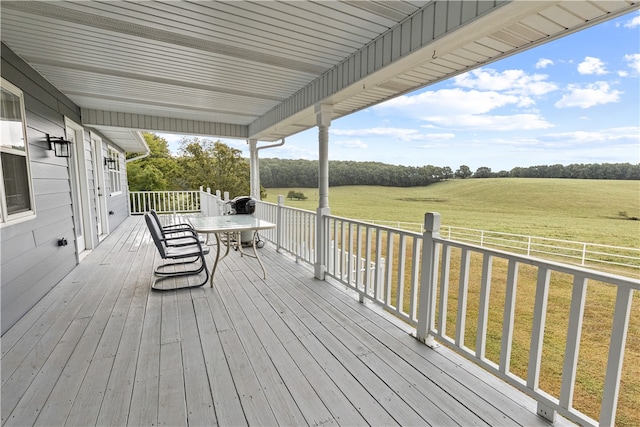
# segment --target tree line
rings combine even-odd
[[[152,133],[145,133],[144,138],[151,151],[147,157],[127,164],[129,191],[152,191],[195,190],[201,186],[215,190],[229,191],[231,197],[250,195],[250,169],[248,159],[242,157],[242,151],[232,148],[221,142],[193,137],[185,138],[180,142],[178,156],[172,156],[166,140]],[[553,165],[547,166],[516,167],[509,171],[494,172],[488,167],[480,167],[474,172],[466,165],[462,165],[454,171],[451,167],[427,165],[417,167],[385,164],[380,162],[329,161],[329,186],[360,185],[370,185],[400,187],[424,186],[444,180],[453,179],[508,177],[517,178],[554,178],[640,180],[640,164],[621,163]],[[266,197],[265,188],[316,188],[318,184],[318,160],[259,159],[261,196]],[[129,157],[137,156],[131,153]]]
[[[474,172],[466,165],[462,165],[454,171],[451,167],[446,166],[442,167],[430,165],[416,167],[386,164],[378,162],[329,161],[329,186],[358,185],[372,185],[402,187],[424,186],[447,179],[488,178],[562,178],[587,179],[640,180],[640,164],[621,163],[613,164],[580,164],[521,167],[514,168],[510,171],[492,172],[490,167],[480,167]],[[289,187],[316,188],[318,181],[318,160],[295,160],[271,158],[266,158],[259,161],[261,184],[267,188],[285,188]]]

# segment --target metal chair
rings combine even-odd
[[[151,235],[160,255],[163,260],[173,260],[173,262],[169,262],[159,266],[154,270],[154,274],[162,277],[156,278],[152,284],[152,289],[161,291],[193,288],[203,286],[209,279],[209,271],[207,267],[205,257],[209,252],[209,248],[201,244],[197,234],[193,235],[184,235],[176,237],[163,237],[162,231],[156,220],[149,214],[145,214],[145,220]],[[199,284],[167,288],[160,287],[158,284],[166,279],[185,276],[199,275],[202,271],[205,271],[205,279]],[[192,268],[185,268],[191,264],[195,264],[199,266]],[[180,245],[171,245],[174,243],[180,241]],[[171,266],[172,271],[164,271]]]
[[[148,212],[156,222],[161,232],[163,238],[167,239],[167,246],[173,246],[190,245],[192,242],[191,236],[197,236],[202,244],[205,240],[197,235],[199,234],[192,228],[190,224],[182,223],[177,224],[163,225],[156,211],[152,209]],[[183,241],[179,240],[178,237],[187,237],[187,239]]]

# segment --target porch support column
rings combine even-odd
[[[318,279],[323,280],[326,272],[326,251],[327,245],[324,224],[325,216],[330,214],[329,201],[329,174],[328,143],[329,141],[328,132],[331,121],[331,117],[333,110],[333,105],[319,104],[315,106],[316,122],[318,127],[319,149],[319,158],[318,181],[319,198],[317,211],[316,236],[315,248],[316,254],[316,262],[314,266],[315,276]]]
[[[258,139],[248,139],[249,146],[250,158],[250,196],[256,200],[260,200],[260,186],[259,165],[258,150],[257,145]]]

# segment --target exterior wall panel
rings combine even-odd
[[[56,137],[65,136],[65,116],[77,123],[81,123],[80,109],[10,50],[6,45],[2,44],[1,67],[2,77],[22,90],[24,97],[27,138],[34,204],[35,217],[19,222],[3,224],[0,233],[0,258],[1,326],[3,334],[12,325],[77,265],[77,250],[75,245],[69,159],[55,157],[46,140],[46,133]],[[89,130],[85,128],[84,152],[86,161],[82,162],[90,195],[89,202],[92,219],[92,224],[96,225],[96,204],[93,198],[93,166],[88,146]],[[119,214],[109,217],[109,228],[114,229],[128,215],[126,191],[109,202]],[[57,246],[59,238],[66,238],[68,246]],[[91,236],[97,243],[97,225]],[[126,182],[126,173],[122,176]]]

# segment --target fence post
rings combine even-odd
[[[436,281],[436,271],[438,263],[437,255],[438,253],[434,239],[440,237],[440,213],[425,213],[423,240],[423,246],[421,266],[420,287],[420,291],[418,313],[418,324],[416,332],[416,338],[430,347],[434,348],[438,346],[430,332],[434,325],[435,315],[435,307],[437,286]]]
[[[206,215],[212,216],[211,215],[217,216],[217,207],[218,206],[214,205],[214,201],[211,195],[211,191],[210,187],[207,187],[206,191],[206,195],[204,195],[204,199],[206,199]],[[201,206],[203,203],[202,204],[203,195],[201,195],[201,196]]]
[[[284,199],[284,195],[279,195],[276,210],[276,251],[280,252],[282,245],[282,238],[284,231],[283,215]]]

